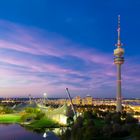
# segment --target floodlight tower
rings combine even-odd
[[[29,103],[31,104],[32,103],[31,94],[29,94]]]
[[[46,104],[47,93],[43,93],[44,99],[44,104]]]
[[[118,15],[118,26],[117,33],[118,31],[118,36],[117,45],[116,43],[117,48],[114,50],[114,54],[115,58],[114,59],[114,63],[116,64],[117,68],[117,89],[116,104],[116,111],[118,112],[122,112],[122,101],[121,86],[121,66],[124,62],[124,56],[123,58],[124,53],[124,49],[122,48],[122,44],[120,38],[120,15]]]

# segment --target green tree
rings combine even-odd
[[[72,126],[74,124],[74,120],[73,117],[68,117],[67,120],[67,124],[68,126]]]
[[[139,121],[135,118],[134,118],[129,114],[127,114],[126,117],[125,122],[129,124],[137,124],[138,122]]]
[[[84,111],[83,118],[86,119],[93,119],[95,117],[92,112],[93,111],[86,111],[85,113]]]
[[[111,118],[113,123],[121,124],[122,123],[121,118],[121,113],[114,113]]]
[[[112,116],[111,113],[110,113],[106,114],[106,115],[104,119],[106,124],[110,124],[112,119],[111,116]]]

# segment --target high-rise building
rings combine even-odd
[[[120,14],[118,17],[118,26],[117,33],[118,31],[118,36],[117,45],[116,43],[117,48],[114,50],[114,54],[115,58],[114,59],[114,63],[116,64],[117,68],[117,89],[116,104],[116,111],[118,112],[122,112],[122,101],[121,86],[121,81],[122,83],[121,78],[121,66],[124,62],[124,56],[123,58],[124,53],[124,49],[122,48],[122,44],[120,38]]]

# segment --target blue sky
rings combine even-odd
[[[139,0],[116,0],[118,1],[110,0],[106,1],[102,0],[70,0],[72,1],[60,0],[1,0],[0,3],[0,76],[1,74],[0,83],[0,91],[1,97],[18,96],[27,96],[30,94],[33,96],[42,96],[44,92],[47,92],[49,97],[66,97],[65,88],[69,86],[72,96],[79,95],[83,97],[89,94],[94,97],[116,97],[116,68],[113,62],[113,51],[115,48],[115,44],[117,41],[117,15],[121,14],[121,38],[125,52],[125,62],[122,68],[122,85],[123,97],[135,97],[139,98],[140,88],[139,89],[140,77],[140,44],[139,40],[140,28],[140,4]]]

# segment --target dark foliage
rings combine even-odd
[[[140,138],[140,129],[138,126],[138,120],[134,118],[129,114],[125,113],[127,112],[117,113],[104,112],[97,110],[96,111],[96,112],[91,111],[87,111],[83,113],[83,115],[78,117],[76,121],[72,124],[71,128],[68,129],[62,136],[62,140],[114,140],[112,139],[118,140],[126,137],[131,136],[135,137]],[[99,117],[100,115],[101,117],[101,118]],[[135,129],[136,131],[133,130]],[[102,124],[99,124],[100,123]]]

